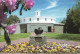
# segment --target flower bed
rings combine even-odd
[[[5,52],[12,53],[16,52],[14,53],[51,53],[64,52],[80,52],[80,46],[69,45],[65,44],[58,44],[55,42],[47,42],[47,44],[42,45],[38,46],[30,45],[29,42],[22,42],[24,43],[20,43],[7,46],[1,47],[0,48],[0,52]]]

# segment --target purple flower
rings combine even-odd
[[[15,10],[16,8],[16,4],[17,0],[5,0],[5,3],[9,10]]]
[[[25,6],[27,8],[31,8],[32,6],[33,8],[34,2],[33,0],[24,0]]]
[[[0,49],[0,53],[2,51],[1,47]]]
[[[16,25],[14,24],[15,25],[7,26],[5,30],[8,32],[6,33],[13,34],[14,34],[16,30]]]

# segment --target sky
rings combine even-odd
[[[41,12],[41,16],[43,16],[55,18],[57,23],[60,22],[65,18],[66,18],[66,14],[68,9],[71,8],[73,7],[71,6],[73,6],[77,3],[73,0],[34,0],[34,3],[35,1],[33,8],[32,6],[31,10],[25,11],[23,9],[22,14],[23,15],[19,15],[19,13],[21,5],[19,5],[19,7],[16,11],[12,12],[11,16],[12,15],[16,15],[20,18],[32,17],[35,16],[35,12],[36,10],[40,10]],[[9,14],[8,17],[10,16]]]

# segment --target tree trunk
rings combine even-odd
[[[11,45],[11,41],[9,37],[7,32],[6,32],[5,28],[1,23],[0,26],[1,27],[4,29],[4,38],[7,44],[7,45]]]

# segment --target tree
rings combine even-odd
[[[20,21],[18,17],[14,15],[15,16],[11,15],[10,14],[9,19],[8,17],[4,23],[5,24],[9,25],[17,23],[21,22]]]
[[[10,33],[7,32],[7,31],[10,31],[14,33],[13,31],[15,30],[12,30],[12,28],[15,28],[15,25],[11,27],[11,26],[7,26],[5,27],[5,26],[2,25],[3,22],[4,22],[6,19],[7,18],[7,13],[11,14],[12,12],[19,8],[18,7],[19,7],[19,4],[21,4],[20,12],[19,13],[20,13],[20,15],[22,15],[22,9],[24,9],[25,11],[30,10],[32,6],[34,5],[34,1],[33,0],[0,0],[0,27],[2,27],[4,29],[4,37],[7,44],[7,45],[11,45],[11,41],[9,37],[8,34],[10,34]],[[6,27],[8,27],[6,28]],[[10,28],[10,29],[9,28]],[[12,34],[12,33],[11,34]]]
[[[66,19],[64,19],[60,22],[64,24],[66,23]]]
[[[67,17],[66,22],[67,32],[69,33],[73,33],[74,31],[73,32],[74,28],[74,24],[72,18],[73,14],[74,14],[73,10],[69,9],[67,13]]]
[[[1,34],[1,26],[0,28],[0,36]]]
[[[73,8],[68,10],[67,12],[66,25],[68,34],[69,33],[80,33],[80,0],[78,1],[78,5],[77,5]]]
[[[73,12],[75,13],[72,18],[73,20],[74,26],[76,29],[75,28],[76,32],[76,33],[80,33],[80,8],[78,8]]]

